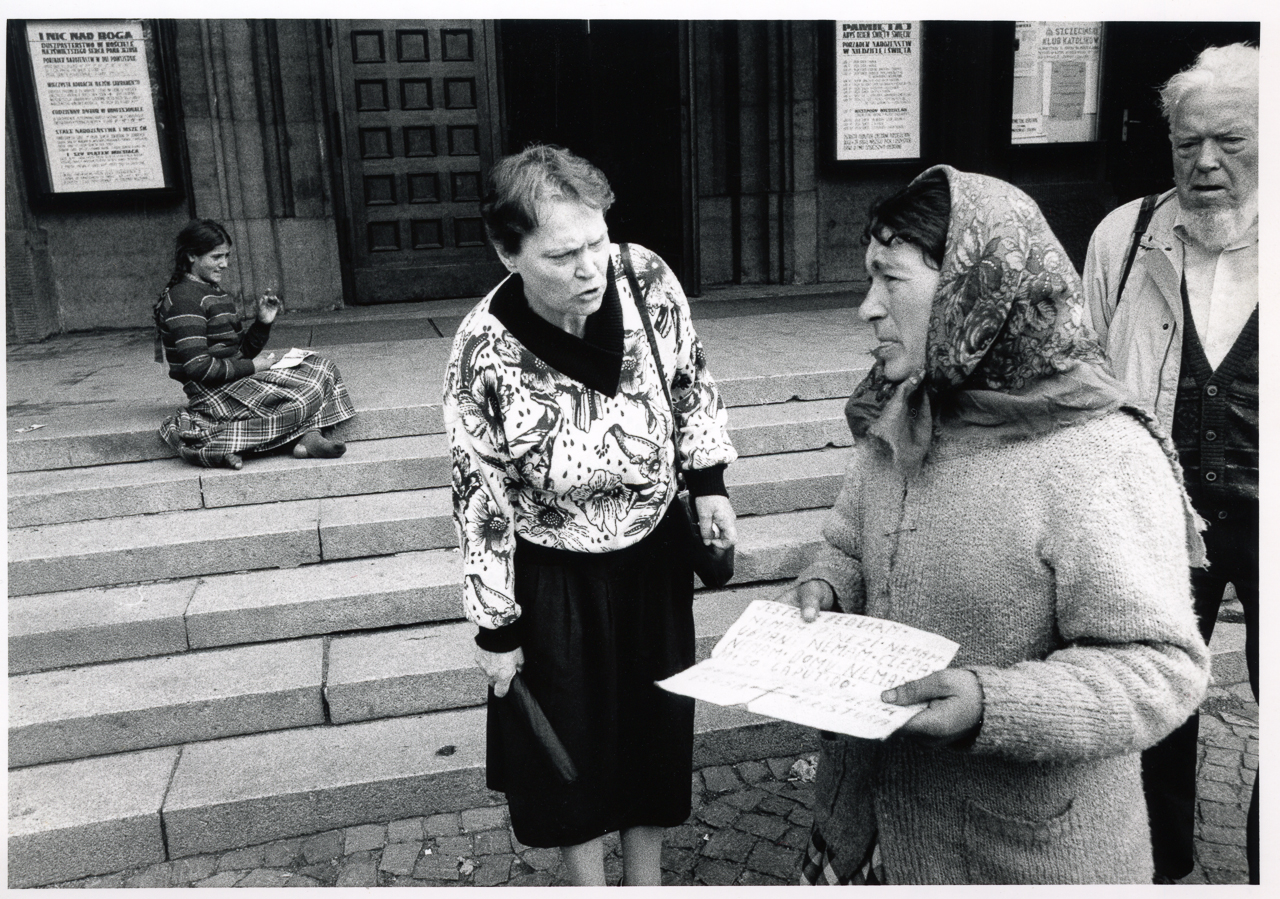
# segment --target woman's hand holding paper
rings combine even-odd
[[[836,599],[834,589],[828,582],[818,579],[813,579],[800,583],[795,583],[774,601],[797,607],[801,610],[802,619],[806,622],[814,622],[819,611],[829,611],[834,608]]]
[[[975,733],[982,721],[984,702],[983,690],[976,674],[966,669],[949,668],[885,691],[880,697],[883,702],[903,706],[924,703],[928,705],[901,728],[900,733],[916,735],[932,746],[943,746]]]

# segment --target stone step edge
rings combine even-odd
[[[504,798],[483,786],[483,747],[453,747],[465,764],[431,774],[415,773],[413,763],[389,777],[352,784],[335,783],[291,793],[285,790],[272,794],[258,791],[212,803],[178,805],[185,755],[206,748],[226,752],[233,741],[251,755],[258,737],[254,736],[184,746],[144,752],[158,754],[154,768],[162,775],[149,785],[154,807],[129,813],[87,820],[84,810],[45,813],[30,804],[33,784],[50,780],[66,784],[65,793],[82,790],[86,762],[69,762],[29,769],[10,781],[10,808],[20,807],[50,823],[48,827],[17,833],[11,816],[8,844],[9,887],[16,888],[42,886],[205,853],[222,851],[363,824],[499,805]],[[695,727],[693,769],[785,756],[816,750],[816,733],[799,725],[698,703]],[[118,786],[112,772],[140,752],[95,761],[108,763],[109,790]],[[358,772],[368,753],[358,744],[347,768]],[[475,730],[483,709],[437,714],[470,716],[470,730]],[[406,755],[420,756],[423,748],[417,745],[402,747]],[[376,728],[379,722],[346,725],[349,729]],[[283,736],[308,738],[310,729]],[[450,732],[467,729],[450,725]],[[62,805],[76,805],[69,797]]]
[[[58,469],[88,465],[124,463],[172,458],[174,452],[159,438],[157,430],[162,419],[174,410],[171,406],[157,407],[154,424],[142,429],[54,435],[36,432],[19,440],[9,440],[6,465],[8,473]],[[845,399],[866,372],[866,365],[834,370],[740,377],[717,382],[727,407],[736,408],[801,401]],[[439,402],[379,408],[357,408],[357,417],[339,427],[338,435],[351,441],[443,433]]]
[[[262,569],[240,573],[213,574],[135,585],[100,587],[9,597],[9,673],[15,675],[248,643],[461,619],[459,608],[460,559],[456,550],[436,549],[326,562],[289,569]],[[806,561],[809,548],[817,545],[825,509],[811,509],[742,519],[734,582],[728,588],[793,576]],[[317,578],[321,587],[362,582],[350,592],[306,592]],[[253,604],[235,605],[227,601],[231,596],[247,596]],[[48,618],[55,625],[44,630],[30,622]],[[256,601],[268,596],[289,598],[287,602]],[[29,614],[27,621],[14,620],[17,614]],[[299,598],[288,591],[304,591]]]
[[[239,473],[188,466],[172,458],[137,462],[13,473],[8,480],[9,530],[146,514],[372,494],[449,486],[448,450],[442,434],[419,437],[397,437],[351,442],[344,458],[320,463],[301,463],[289,457],[276,456],[252,461]],[[746,424],[731,429],[741,460],[848,446],[851,442],[842,412],[829,400],[805,402],[820,409],[806,411],[801,418]],[[56,472],[75,485],[62,487],[45,483]],[[376,459],[362,456],[361,448],[385,450]],[[389,455],[384,452],[394,440],[405,449]],[[428,453],[413,451],[424,439],[430,443]],[[380,480],[373,473],[384,470],[396,473]],[[407,484],[410,475],[418,480]],[[91,479],[98,472],[104,477]]]
[[[799,424],[813,424],[837,421],[844,423],[843,398],[825,398],[809,399],[794,398],[776,403],[738,406],[730,417],[731,438],[741,433],[769,428],[782,428]],[[175,454],[161,457],[131,461],[94,463],[39,470],[9,471],[9,493],[14,495],[17,482],[17,495],[23,495],[21,487],[24,476],[58,473],[73,477],[78,473],[86,474],[95,470],[135,466],[139,469],[157,470],[165,464],[180,462]],[[352,455],[363,444],[377,444],[393,441],[414,441],[429,437],[445,440],[445,433],[442,427],[427,433],[353,438],[345,440]],[[184,464],[175,476],[193,478],[214,473],[229,477],[241,477],[236,475]],[[257,458],[261,461],[279,458],[283,464],[303,466],[281,452]],[[777,416],[782,409],[794,409],[799,418]],[[435,455],[448,456],[446,448]],[[769,453],[752,453],[749,455],[765,455]]]
[[[10,677],[9,764],[12,769],[305,725],[345,725],[356,721],[409,716],[484,703],[485,681],[472,659],[474,627],[467,622],[453,621],[359,633],[250,644]],[[699,661],[707,657],[714,645],[751,600],[776,596],[781,587],[770,584],[704,592],[694,606]],[[408,640],[415,649],[408,668],[386,662]],[[269,672],[262,665],[266,658],[288,659],[292,667]],[[202,670],[199,695],[179,686]],[[242,669],[261,672],[247,681],[237,673]],[[95,704],[78,701],[86,695],[98,698]],[[222,684],[207,684],[209,676],[220,677]],[[22,712],[23,707],[40,710],[37,716]],[[261,683],[262,678],[274,679],[274,687]],[[114,689],[112,685],[128,685],[127,691]]]
[[[456,546],[457,539],[447,487],[305,500],[287,500],[261,506],[230,506],[14,529],[9,532],[8,569],[11,595],[28,595],[169,579],[186,572],[195,575],[274,567],[293,568],[306,564]],[[727,479],[737,512],[744,518],[798,510],[830,507],[837,495],[845,462],[844,447],[830,447],[816,450],[752,457],[731,468]],[[144,547],[139,540],[161,532],[174,539],[158,539]],[[801,468],[783,479],[776,468]],[[128,534],[130,539],[110,544],[110,536]],[[263,517],[263,508],[271,509],[270,517]]]

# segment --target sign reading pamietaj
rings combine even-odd
[[[920,134],[921,22],[860,22],[838,21],[836,25],[836,160],[908,159],[920,157]]]

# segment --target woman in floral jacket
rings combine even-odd
[[[727,434],[727,416],[697,339],[682,288],[662,260],[644,248],[611,245],[604,216],[614,197],[604,176],[589,163],[560,148],[536,146],[496,164],[482,212],[490,241],[511,274],[467,315],[456,336],[444,386],[444,416],[451,446],[454,507],[463,560],[465,612],[479,626],[477,660],[490,679],[487,770],[489,787],[506,792],[516,838],[528,846],[561,847],[570,876],[576,884],[604,884],[602,834],[620,830],[627,884],[659,884],[662,828],[682,823],[689,814],[693,701],[661,691],[654,682],[693,664],[692,569],[679,541],[681,520],[671,510],[681,474],[694,498],[704,540],[727,548],[735,538],[734,516],[724,488],[723,469],[737,457]],[[517,670],[579,771],[572,784],[560,779],[506,693]],[[651,321],[661,358],[655,366],[639,306]],[[641,294],[635,297],[623,272],[629,255]],[[659,377],[665,371],[675,419]]]
[[[1017,188],[992,178],[937,166],[873,210],[867,233],[870,288],[859,314],[876,328],[876,364],[845,407],[856,441],[844,487],[824,527],[825,545],[788,594],[807,620],[834,606],[943,634],[961,645],[951,668],[886,692],[883,701],[923,707],[897,734],[882,742],[824,735],[816,788],[814,837],[805,874],[810,881],[918,883],[1150,883],[1152,860],[1138,755],[1181,723],[1199,703],[1207,684],[1208,656],[1192,613],[1187,563],[1202,564],[1203,547],[1168,439],[1103,370],[1097,338],[1084,325],[1079,277],[1033,201]]]

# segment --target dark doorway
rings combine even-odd
[[[617,200],[608,217],[612,240],[638,243],[660,254],[682,279],[687,279],[682,204],[682,128],[679,23],[670,21],[537,20],[500,22],[497,30],[504,99],[504,150],[511,153],[537,141],[565,146],[598,166],[607,175]]]
[[[482,185],[497,148],[496,71],[492,24],[478,20],[345,20],[334,23],[331,57],[339,106],[340,156],[346,215],[344,234],[351,262],[353,301],[362,304],[483,295],[506,274],[486,242],[479,213]]]

